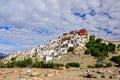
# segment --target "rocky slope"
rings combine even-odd
[[[90,55],[84,55],[84,50],[82,50],[77,54],[69,53],[65,55],[64,54],[60,60],[53,60],[53,62],[63,63],[65,64],[69,62],[76,62],[80,63],[81,66],[78,68],[71,68],[55,69],[49,69],[33,68],[14,68],[0,69],[0,80],[120,80],[120,68],[115,66],[116,64],[112,62],[112,63],[113,65],[113,66],[105,68],[106,67],[102,68],[90,68],[86,67],[89,65],[93,65],[97,63],[97,59],[94,57]],[[107,58],[102,62],[111,62],[109,59],[111,57],[109,57]],[[109,56],[120,55],[120,51],[118,51],[118,54],[112,54]]]
[[[74,68],[62,70],[50,69],[33,69],[25,68],[19,69],[21,68],[17,69],[19,68],[15,69],[16,68],[12,69],[0,69],[0,80],[120,80],[120,69],[118,68],[114,68],[115,67],[111,68],[107,68],[95,69],[97,68],[91,69],[86,69]]]

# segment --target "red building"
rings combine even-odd
[[[63,36],[62,41],[70,40],[72,38],[71,35],[76,35],[76,34],[80,36],[83,36],[87,38],[88,34],[88,31],[85,29],[80,29],[82,30],[77,30],[71,31],[68,33],[64,33]]]
[[[73,35],[77,34],[81,36],[87,36],[88,34],[87,30],[86,29],[82,29],[80,30],[70,31],[69,34],[73,34]]]
[[[82,36],[86,36],[87,38],[88,33],[86,29],[81,29],[80,31],[79,29],[78,35]]]
[[[70,33],[64,33],[63,36],[65,36],[69,34]]]
[[[75,34],[75,31],[70,31],[69,33],[71,34]]]

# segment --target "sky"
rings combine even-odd
[[[56,39],[63,33],[72,30],[82,29],[84,28],[88,30],[89,34],[93,34],[97,36],[98,37],[108,40],[120,40],[120,0],[0,0],[0,53],[11,54],[15,53],[18,51],[24,51],[42,44],[46,44],[50,41],[48,40]]]

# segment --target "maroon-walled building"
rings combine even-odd
[[[64,33],[63,36],[62,41],[70,40],[72,38],[71,35],[76,35],[83,36],[87,38],[88,34],[88,31],[85,29],[79,29],[81,30],[76,30],[68,32],[69,33]]]
[[[64,33],[63,36],[70,35],[68,34],[74,35],[78,34],[79,36],[83,36],[81,35],[86,36],[88,35],[88,31],[85,29],[80,29],[82,30],[77,30],[71,31],[68,33]]]

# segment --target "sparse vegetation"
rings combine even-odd
[[[15,64],[11,62],[9,62],[5,64],[6,68],[13,68]]]
[[[112,63],[104,63],[106,64],[100,63],[96,63],[96,64],[92,66],[93,65],[89,65],[86,67],[91,68],[103,68],[112,67]]]
[[[106,63],[106,67],[111,67],[112,65],[112,63]]]
[[[64,64],[60,63],[53,63],[55,64],[55,68],[59,68],[60,66],[64,66]]]
[[[21,68],[24,67],[31,67],[31,66],[33,62],[31,58],[27,58],[23,60],[19,60],[16,62],[16,66]]]
[[[6,66],[5,65],[1,60],[0,62],[0,68],[5,68]]]
[[[86,66],[89,68],[93,68],[93,66],[91,65]]]
[[[66,66],[67,68],[72,67],[80,67],[80,64],[75,62],[70,62],[72,63],[67,63]]]
[[[91,54],[91,50],[90,49],[86,49],[88,50],[85,50],[85,54]]]
[[[99,63],[96,63],[95,66],[95,68],[99,68],[103,67],[103,64]]]
[[[27,58],[23,60],[20,60],[16,61],[15,59],[10,61],[11,62],[9,62],[5,64],[1,61],[0,62],[0,68],[9,68],[18,67],[22,68],[26,67],[33,68],[59,68],[60,66],[64,66],[64,64],[60,63],[62,64],[58,63],[49,62],[39,61],[35,61],[33,62],[31,58]]]
[[[69,47],[68,50],[68,52],[70,52],[74,51],[75,48],[73,47]]]
[[[120,44],[118,44],[117,48],[120,48]]]
[[[33,63],[32,67],[35,68],[33,67],[38,68],[58,68],[60,66],[64,66],[64,64],[55,63],[51,62],[38,61],[37,61]]]
[[[35,61],[32,65],[33,68],[42,68],[44,63],[44,61]]]
[[[42,66],[42,68],[54,68],[55,66],[56,65],[52,62],[48,62],[46,63],[44,62]]]
[[[96,36],[92,35],[91,34],[90,39],[88,43],[86,43],[87,51],[86,49],[85,54],[91,54],[92,56],[99,57],[105,57],[109,56],[109,52],[110,52],[114,53],[115,51],[115,47],[117,47],[113,44],[111,43],[105,44],[107,43],[101,43],[102,40],[98,38],[99,39],[95,39],[95,37]]]
[[[96,57],[100,57],[101,55],[101,54],[98,48],[94,49],[92,49],[94,50],[90,52],[92,52],[91,55]]]
[[[90,41],[94,40],[92,41],[94,41],[95,39],[95,35],[90,35]]]
[[[111,59],[112,61],[116,63],[120,66],[120,56],[113,56]]]

